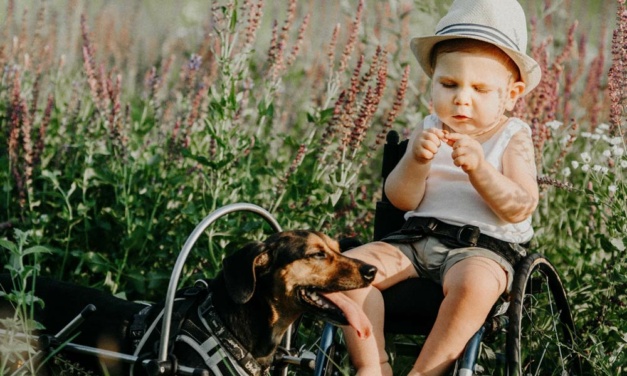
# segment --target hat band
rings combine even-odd
[[[440,30],[436,31],[435,35],[456,35],[474,37],[479,37],[490,40],[496,43],[517,51],[521,51],[517,44],[506,35],[497,29],[482,25],[472,24],[464,23],[466,24],[454,24],[446,26]]]

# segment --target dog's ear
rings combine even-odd
[[[260,242],[251,242],[233,254],[227,257],[223,261],[223,274],[225,279],[227,291],[232,300],[239,304],[246,303],[252,296],[255,290],[256,284],[256,267],[265,266],[269,261],[269,256],[264,243]]]

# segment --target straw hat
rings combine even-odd
[[[437,24],[435,35],[416,37],[411,40],[411,48],[422,68],[430,78],[433,74],[433,68],[431,64],[431,52],[435,44],[448,39],[467,38],[480,40],[493,44],[505,52],[515,63],[519,68],[522,80],[526,85],[523,95],[531,91],[539,82],[541,78],[541,71],[537,62],[526,54],[527,42],[527,26],[524,12],[517,0],[455,0],[447,13]]]

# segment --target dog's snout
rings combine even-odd
[[[372,282],[373,281],[375,277],[377,272],[377,268],[374,266],[367,264],[364,265],[360,267],[360,272],[364,280],[368,282]]]

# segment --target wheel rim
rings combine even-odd
[[[574,325],[564,289],[555,269],[546,259],[539,255],[533,255],[519,269],[513,290],[516,295],[509,311],[510,323],[507,336],[507,361],[510,375],[572,375],[579,374],[579,360],[573,347],[574,331]]]

